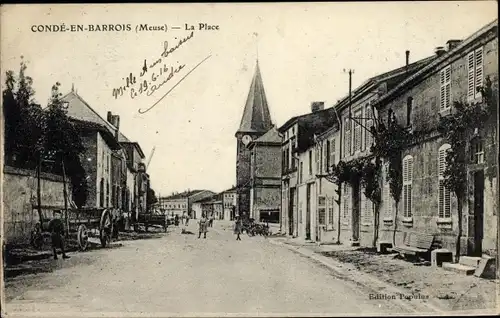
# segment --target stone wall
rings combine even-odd
[[[4,176],[3,181],[3,201],[4,241],[7,244],[24,244],[29,243],[31,231],[39,220],[37,209],[33,209],[33,205],[37,205],[37,182],[36,171],[34,171],[4,166],[3,169]],[[62,177],[55,175],[41,172],[41,201],[43,206],[51,206],[64,207],[64,201]],[[44,215],[51,218],[53,213],[49,210],[43,210]],[[71,189],[68,183],[68,193],[71,193]]]

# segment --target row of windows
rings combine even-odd
[[[313,160],[313,151],[309,149],[308,156],[308,172],[309,176],[313,176],[315,174],[321,174],[329,172],[331,169],[332,165],[336,163],[336,145],[335,138],[331,138],[333,139],[326,140],[324,144],[322,143],[315,147],[314,156]],[[302,183],[304,180],[304,175],[303,162],[301,161],[299,165],[299,183]],[[313,165],[314,160],[316,162],[316,166],[314,171]]]
[[[371,104],[367,104],[363,107],[353,112],[352,119],[346,118],[344,120],[344,142],[343,157],[346,157],[362,151],[369,150],[373,143],[373,136],[370,131],[369,131],[374,124],[374,120],[372,108]]]
[[[448,144],[444,144],[438,149],[438,217],[444,219],[451,218],[451,193],[449,189],[444,186],[444,172],[446,169],[446,157],[447,151],[452,147]],[[410,218],[413,216],[412,207],[413,164],[414,160],[412,156],[408,155],[403,159],[402,166],[403,184],[401,201],[403,206],[403,218]],[[384,218],[392,218],[394,201],[391,195],[389,184],[386,178],[387,173],[383,173],[383,178],[382,197],[384,202],[388,202],[384,206],[385,211]],[[471,163],[480,164],[484,162],[484,155],[483,144],[481,138],[477,137],[471,141],[470,150],[471,148]],[[361,209],[362,221],[365,223],[371,223],[374,209],[372,202],[361,193]],[[343,201],[341,209],[341,214],[345,220],[349,217],[349,212],[352,207],[352,189],[345,183],[343,193]]]

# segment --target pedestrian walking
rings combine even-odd
[[[236,240],[241,240],[240,235],[242,231],[242,222],[239,216],[238,215],[235,222],[234,233],[237,235]]]
[[[189,223],[190,217],[190,216],[186,214],[186,218],[185,225],[187,227]]]
[[[64,225],[63,221],[59,218],[55,218],[50,221],[48,226],[49,230],[51,233],[51,240],[53,252],[53,256],[56,261],[58,259],[57,254],[57,248],[60,248],[62,252],[62,258],[65,259],[71,258],[70,257],[66,255],[64,245]]]
[[[198,238],[201,238],[201,235],[203,232],[205,240],[206,238],[206,237],[208,222],[207,217],[206,219],[204,212],[201,217],[201,218],[198,223],[199,223],[199,234]]]
[[[212,213],[209,219],[209,226],[212,227],[213,227],[214,216]]]

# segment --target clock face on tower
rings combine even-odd
[[[249,144],[252,140],[252,137],[248,135],[244,135],[242,138],[242,141],[245,146]]]

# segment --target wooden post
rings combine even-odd
[[[43,217],[41,207],[41,165],[42,163],[41,154],[39,154],[37,170],[37,209],[39,217],[40,225],[42,229],[43,220]]]
[[[64,213],[66,227],[65,230],[65,234],[67,238],[69,233],[69,228],[68,209],[67,191],[66,184],[66,176],[65,169],[64,160],[62,160],[62,164],[63,180],[63,189],[64,203],[65,215]]]

